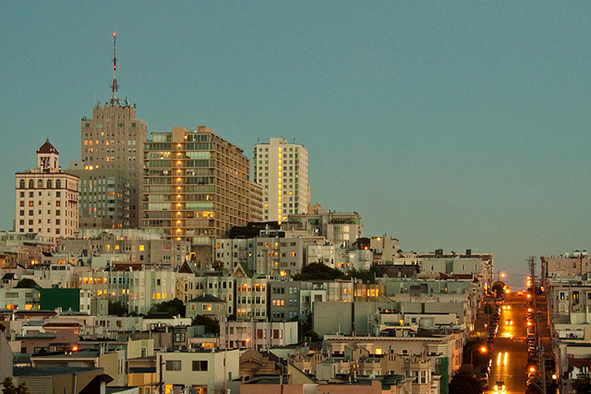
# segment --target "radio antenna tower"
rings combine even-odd
[[[116,53],[116,32],[114,32],[113,35],[114,45],[113,49],[114,53],[113,58],[113,73],[112,90],[112,94],[111,98],[110,103],[111,106],[120,105],[120,101],[118,97],[118,89],[117,76]]]

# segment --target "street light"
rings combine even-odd
[[[482,354],[483,354],[487,353],[488,349],[486,346],[482,345],[481,347],[470,352],[470,361],[472,374],[474,371],[473,353],[479,352]]]

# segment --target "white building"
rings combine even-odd
[[[284,231],[270,230],[262,233],[256,240],[256,255],[254,271],[259,274],[274,274],[283,277],[292,276],[302,271],[305,259],[304,255],[308,244],[323,244],[326,242],[323,237],[317,236],[306,231]]]
[[[256,240],[243,238],[237,239],[226,238],[222,239],[216,239],[215,244],[215,252],[214,260],[221,263],[226,270],[232,271],[236,268],[238,264],[245,264],[249,269],[253,269],[254,265],[255,248]]]
[[[290,144],[283,138],[271,138],[269,143],[256,144],[254,151],[254,181],[263,186],[263,221],[286,221],[289,214],[306,214],[310,202],[308,180],[308,152],[302,145]]]
[[[308,231],[288,231],[273,229],[261,230],[259,235],[253,238],[245,239],[217,239],[215,245],[215,259],[219,262],[228,270],[234,270],[238,264],[242,264],[258,274],[265,275],[274,275],[287,277],[300,273],[304,265],[307,245],[324,245],[327,241],[322,237]]]
[[[78,205],[79,197],[78,184],[79,180],[77,176],[63,172],[59,164],[59,154],[56,148],[48,140],[36,151],[37,157],[37,167],[21,173],[16,173],[16,191],[15,230],[19,233],[40,233],[56,239],[63,237],[68,238],[74,237],[79,223],[78,214]]]
[[[254,349],[258,350],[281,346],[293,345],[298,343],[298,322],[268,322],[254,321],[250,322],[228,321],[226,322],[220,322],[220,347],[224,349]]]
[[[266,278],[236,278],[236,321],[265,321],[268,319],[267,312],[269,310],[268,306],[267,287],[270,281]]]
[[[356,242],[358,238],[362,238],[364,229],[361,223],[361,217],[357,212],[345,213],[341,213],[330,210],[323,209],[320,203],[309,207],[307,214],[290,214],[288,218],[288,222],[281,227],[296,230],[311,231],[320,236],[322,236],[338,248],[350,248]]]
[[[104,299],[118,302],[128,307],[128,312],[146,313],[156,304],[172,300],[176,297],[178,273],[170,267],[163,267],[139,265],[132,265],[125,271],[118,270],[123,266],[111,271],[90,271],[79,275],[79,288],[86,290],[91,290],[91,306],[98,299]],[[95,310],[90,312],[94,314]]]
[[[26,311],[39,309],[39,293],[36,289],[26,288],[18,288],[8,289],[0,288],[0,309]]]
[[[227,382],[239,377],[239,350],[233,350],[217,352],[210,351],[190,352],[157,352],[157,367],[156,376],[161,376],[165,387],[165,393],[169,394],[182,392],[217,393],[225,392]]]

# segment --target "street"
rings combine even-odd
[[[527,334],[527,301],[525,296],[518,296],[515,294],[509,294],[506,298],[505,302],[501,307],[501,312],[499,320],[499,330],[495,340],[491,357],[491,370],[490,387],[487,393],[495,393],[494,386],[497,381],[503,381],[506,387],[506,392],[509,394],[518,393],[523,394],[526,389],[528,355],[526,342]]]

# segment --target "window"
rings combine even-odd
[[[195,371],[207,371],[208,369],[208,361],[204,360],[196,360],[192,361],[192,370]]]
[[[166,370],[169,371],[180,371],[181,369],[181,361],[179,360],[167,360],[166,363]]]
[[[423,384],[427,383],[427,371],[420,371],[420,383]]]

